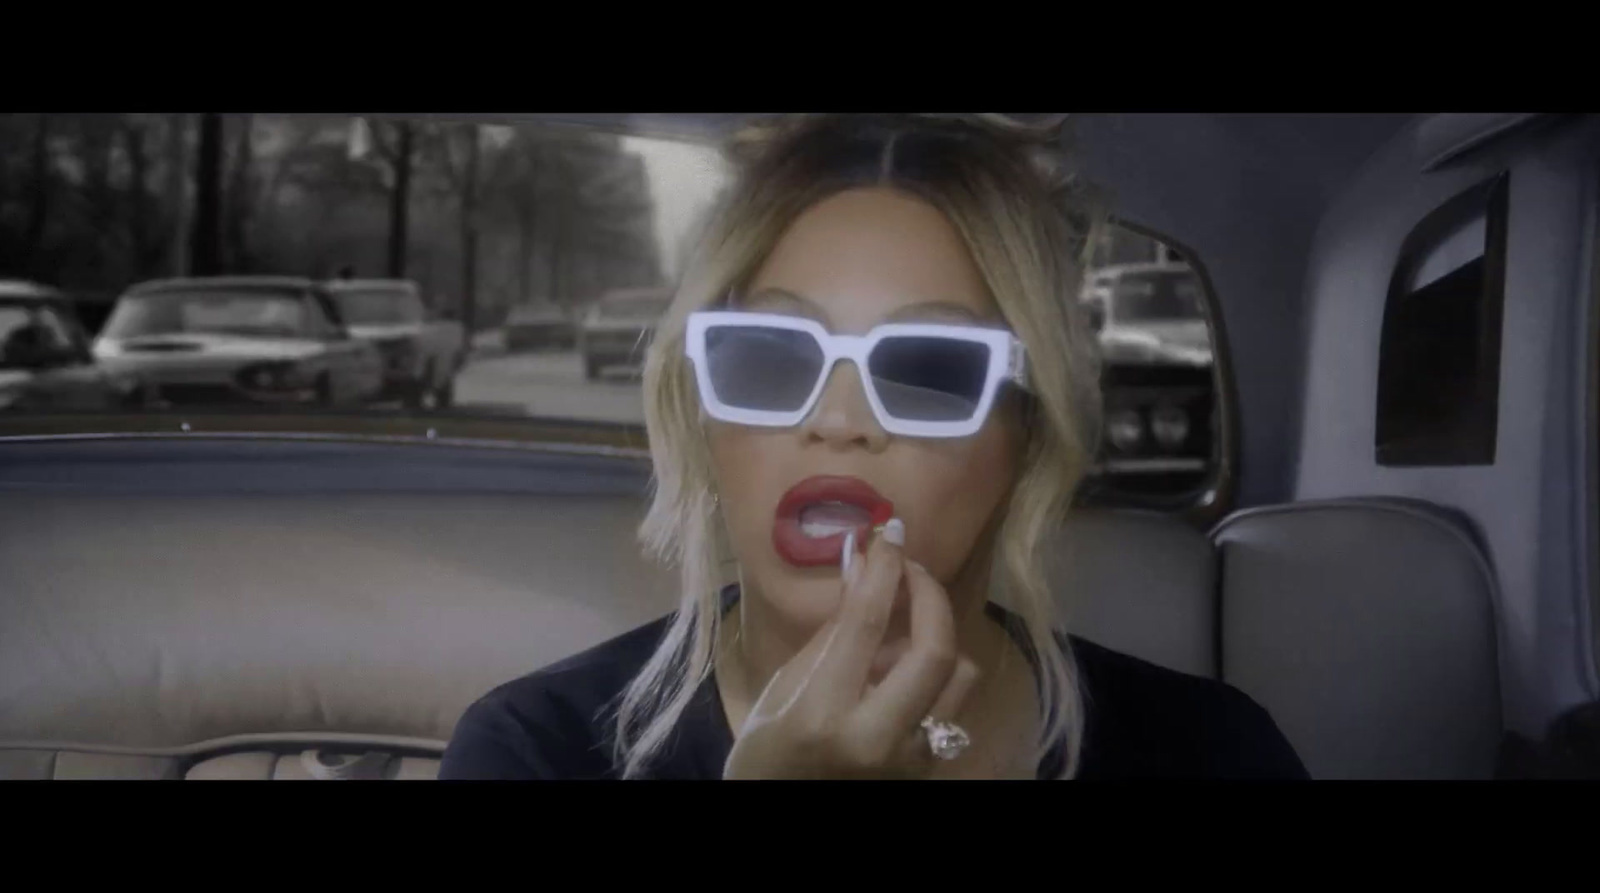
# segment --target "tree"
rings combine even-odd
[[[431,128],[424,132],[423,157],[433,161],[456,200],[461,259],[461,310],[463,326],[469,334],[477,330],[477,278],[479,222],[478,218],[480,170],[482,150],[482,135],[478,124],[465,124],[457,126],[444,125]]]
[[[196,169],[196,199],[190,274],[200,276],[215,275],[222,271],[221,238],[223,147],[223,123],[221,114],[208,113],[201,116],[199,148]]]
[[[521,128],[509,144],[496,152],[488,174],[494,214],[516,232],[517,299],[523,303],[534,299],[534,273],[538,245],[546,247],[545,287],[551,300],[568,306],[587,300],[606,288],[653,284],[660,276],[653,229],[653,209],[641,158],[623,150],[615,137],[572,128]]]
[[[248,272],[252,265],[248,236],[253,206],[252,146],[253,142],[253,116],[247,114],[239,116],[233,123],[235,127],[234,141],[224,207],[223,236],[226,249],[226,267],[233,272]]]
[[[39,268],[39,262],[43,249],[52,193],[49,148],[51,116],[38,113],[32,146],[31,186],[31,202],[26,244],[27,266],[31,274],[37,277],[42,272]]]
[[[388,250],[388,274],[392,279],[405,277],[412,168],[414,160],[414,125],[407,121],[391,121],[372,126],[373,147],[386,168],[386,180],[390,189],[390,220]]]

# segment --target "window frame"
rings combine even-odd
[[[1501,171],[1456,194],[1423,216],[1406,234],[1395,257],[1385,297],[1380,331],[1372,445],[1374,463],[1386,468],[1444,468],[1494,465],[1499,446],[1500,380],[1503,370],[1503,336],[1509,229],[1510,171]],[[1408,367],[1401,365],[1400,350],[1407,332],[1400,328],[1400,315],[1408,309],[1406,302],[1474,263],[1481,263],[1483,286],[1472,306],[1478,341],[1470,347],[1477,374],[1469,383],[1474,400],[1470,430],[1417,431],[1406,437],[1397,429],[1401,418],[1391,406],[1403,397]],[[1483,254],[1417,287],[1412,280],[1457,234],[1473,225],[1481,215],[1484,224]]]
[[[1114,480],[1113,476],[1086,477],[1075,502],[1081,507],[1146,510],[1179,516],[1197,527],[1207,529],[1231,511],[1236,500],[1239,456],[1238,398],[1230,349],[1219,299],[1210,273],[1200,256],[1189,244],[1148,226],[1112,215],[1102,225],[1117,228],[1161,244],[1194,272],[1202,288],[1202,306],[1212,350],[1212,388],[1216,418],[1210,466],[1200,487],[1181,494],[1148,495],[1120,492],[1113,486],[1106,486],[1098,482]],[[1082,273],[1086,284],[1095,273],[1096,268],[1086,266]]]

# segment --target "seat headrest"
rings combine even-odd
[[[1051,583],[1058,593],[1069,631],[1109,648],[1194,676],[1214,676],[1216,669],[1216,585],[1213,547],[1204,534],[1172,515],[1126,510],[1082,510],[1072,513],[1047,557]]]
[[[1471,529],[1459,515],[1424,503],[1392,499],[1342,499],[1249,510],[1232,516],[1215,530],[1222,566],[1222,676],[1269,709],[1315,778],[1487,778],[1492,774],[1502,732],[1495,618],[1495,577]]]
[[[383,742],[437,752],[466,706],[488,689],[667,612],[675,601],[669,575],[643,561],[633,535],[643,507],[636,497],[344,494],[333,496],[125,498],[8,493],[0,517],[0,745],[113,747],[162,752],[261,737],[331,743]]]

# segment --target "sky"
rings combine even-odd
[[[655,207],[657,241],[665,272],[671,282],[679,275],[678,264],[685,240],[691,236],[690,228],[698,222],[698,216],[710,203],[727,178],[727,171],[716,148],[671,140],[636,137],[623,137],[623,147],[643,157]]]

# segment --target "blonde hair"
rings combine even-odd
[[[1076,309],[1076,295],[1100,217],[1087,189],[1069,173],[1059,120],[1036,126],[1000,116],[896,115],[826,115],[773,119],[741,131],[729,146],[737,174],[702,239],[646,358],[644,381],[646,420],[655,473],[653,500],[639,534],[648,551],[679,569],[682,602],[657,650],[619,698],[612,753],[625,778],[644,775],[714,665],[722,610],[718,570],[725,551],[697,390],[683,350],[686,315],[718,302],[752,278],[792,222],[822,198],[852,188],[878,185],[903,190],[940,209],[960,232],[1005,321],[1026,345],[1032,396],[1027,405],[1023,460],[992,540],[991,594],[1019,617],[1028,653],[1038,674],[1042,727],[1038,756],[1064,745],[1063,778],[1076,773],[1084,717],[1072,657],[1057,635],[1057,613],[1040,558],[1044,539],[1060,523],[1096,446],[1099,415],[1096,352]]]

